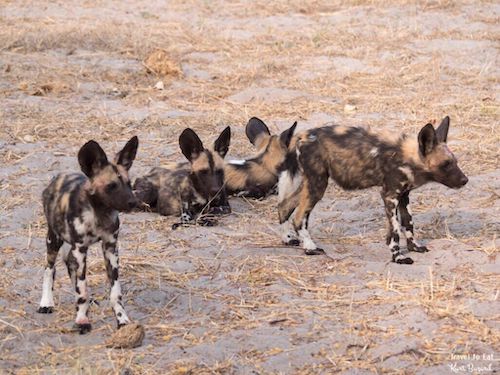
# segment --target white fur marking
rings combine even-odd
[[[51,268],[47,267],[44,272],[43,282],[42,293],[40,304],[41,307],[54,307],[53,293],[52,288],[53,290],[53,275],[55,268],[49,269]]]
[[[295,175],[292,180],[289,171],[285,171],[280,174],[278,185],[278,201],[282,201],[293,193],[299,188],[302,178],[300,174]]]
[[[285,243],[289,243],[291,240],[298,239],[297,234],[289,221],[287,221],[282,224],[281,223],[282,231],[282,241]]]
[[[389,248],[392,250],[397,246],[399,245],[392,237],[391,240],[389,244]]]
[[[118,268],[118,256],[115,254],[109,251],[107,253],[106,251],[106,256],[108,259],[110,263],[113,268]]]
[[[119,301],[119,297],[120,297],[122,293],[121,291],[121,287],[120,283],[116,280],[113,285],[110,292],[110,301],[114,308]]]
[[[369,153],[374,159],[378,154],[379,150],[378,152],[378,148],[375,147],[371,149]]]
[[[244,165],[246,164],[246,160],[229,160],[229,164],[238,165]]]
[[[397,168],[407,177],[407,178],[409,182],[414,182],[414,176],[413,172],[410,167],[405,166]]]
[[[307,250],[314,250],[318,248],[312,239],[307,229],[300,229],[298,232],[299,236],[301,239],[303,243],[303,248]]]

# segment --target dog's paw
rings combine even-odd
[[[80,335],[85,334],[91,331],[91,324],[89,323],[75,323],[73,326],[74,330],[79,332]]]
[[[209,211],[209,214],[216,215],[223,215],[230,214],[231,212],[231,207],[229,206],[218,206],[214,207],[211,207]]]
[[[397,263],[398,264],[413,264],[414,262],[412,258],[408,257],[403,257],[402,255],[398,255],[398,256],[393,257],[393,262]]]
[[[317,248],[313,249],[305,249],[305,254],[308,255],[321,255],[325,254],[325,251],[321,248]]]
[[[38,313],[45,314],[49,314],[53,313],[54,309],[54,307],[52,306],[40,306],[37,311]]]
[[[199,218],[197,222],[199,226],[211,227],[215,226],[219,223],[218,222],[216,219],[212,218]]]
[[[295,238],[290,238],[292,239],[288,239],[288,240],[283,242],[285,245],[290,246],[299,246],[300,244],[300,240]]]
[[[429,249],[425,246],[418,246],[414,244],[408,245],[408,250],[410,251],[422,253],[429,252]]]

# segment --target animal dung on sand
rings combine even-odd
[[[123,326],[119,329],[115,331],[113,335],[106,341],[106,346],[110,348],[122,349],[126,349],[135,348],[141,346],[145,335],[145,330],[143,326],[138,323],[132,323]]]
[[[143,62],[144,65],[148,71],[164,77],[169,76],[178,76],[182,75],[182,71],[179,64],[171,58],[165,50],[161,49],[157,49],[150,53],[147,57]]]

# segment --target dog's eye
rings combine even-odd
[[[209,172],[209,170],[207,169],[202,169],[204,170],[200,170],[198,173],[202,176],[208,176]]]
[[[113,192],[118,186],[119,185],[115,182],[113,182],[109,183],[106,187],[106,191],[109,193]]]
[[[452,167],[453,162],[449,160],[445,162],[440,165],[440,167],[442,170],[446,170],[450,168],[451,167]]]
[[[220,169],[216,171],[216,175],[219,177],[223,177],[224,173],[224,171]]]

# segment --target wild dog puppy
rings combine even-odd
[[[176,164],[168,168],[157,167],[152,169],[148,174],[136,180],[134,184],[134,191],[137,198],[155,211],[162,215],[181,215],[181,223],[189,223],[197,219],[200,214],[213,213],[229,213],[230,209],[224,183],[224,158],[229,148],[231,132],[228,126],[219,136],[211,149],[206,149],[197,134],[190,128],[185,129],[179,137],[179,144],[182,152],[189,162]],[[210,220],[201,220],[200,224],[209,225],[214,223]],[[179,225],[174,224],[174,229]]]
[[[283,241],[288,244],[298,245],[300,239],[307,255],[322,253],[322,249],[318,248],[309,235],[308,228],[309,215],[316,204],[323,196],[330,177],[343,188],[349,190],[381,186],[381,193],[388,222],[387,244],[392,254],[392,262],[410,264],[414,261],[401,252],[399,242],[402,235],[406,237],[408,251],[427,252],[427,248],[418,244],[414,237],[414,230],[412,218],[408,205],[410,191],[429,182],[438,182],[452,188],[460,188],[467,183],[468,179],[458,166],[457,160],[446,144],[449,125],[449,117],[445,117],[437,129],[431,124],[424,125],[415,139],[403,135],[394,139],[356,127],[330,126],[310,130],[298,135],[287,160],[287,169],[281,175],[279,183],[279,218],[284,227]]]
[[[52,313],[54,308],[53,289],[55,274],[55,262],[60,248],[65,241],[71,245],[71,249],[63,254],[71,282],[76,290],[76,326],[82,334],[91,330],[91,325],[88,317],[89,299],[86,278],[86,262],[88,246],[102,240],[102,248],[108,279],[111,285],[110,300],[117,322],[118,328],[130,322],[122,303],[121,287],[118,280],[119,268],[117,241],[120,225],[118,212],[128,212],[136,206],[137,201],[132,192],[128,172],[135,158],[138,146],[138,138],[134,136],[115,157],[113,162],[109,162],[105,153],[98,143],[92,140],[80,148],[78,155],[78,160],[83,173],[61,174],[55,177],[42,194],[44,211],[48,225],[46,241],[47,249],[47,265],[44,272],[42,296],[38,313]]]
[[[279,135],[272,135],[264,122],[254,116],[248,122],[246,128],[246,134],[251,143],[257,148],[258,153],[255,157],[241,161],[237,160],[226,162],[225,167],[226,189],[228,194],[233,195],[245,196],[255,198],[261,198],[273,193],[278,181],[279,175],[287,154],[290,142],[297,124],[296,122],[288,129],[284,131]]]

